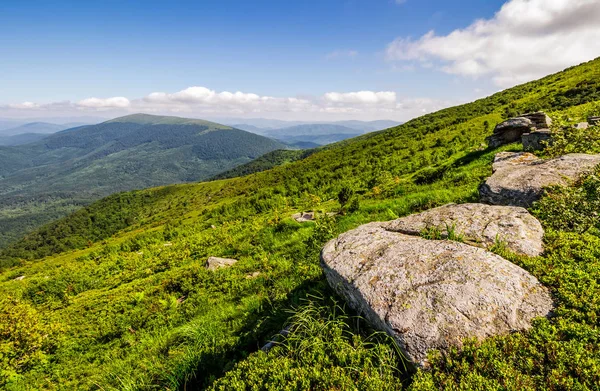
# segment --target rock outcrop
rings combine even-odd
[[[490,248],[500,239],[511,251],[528,256],[539,256],[543,251],[543,238],[544,232],[540,222],[524,208],[508,206],[496,206],[481,204],[450,204],[381,224],[386,230],[411,235],[418,235],[425,230],[433,228],[438,230],[443,238],[448,238],[448,230],[452,230],[454,234],[462,236],[464,241],[474,245]]]
[[[388,333],[396,340],[408,359],[420,366],[428,366],[427,353],[433,349],[447,351],[453,347],[460,347],[465,338],[483,338],[529,328],[532,318],[548,315],[553,306],[549,293],[534,277],[521,268],[486,250],[458,242],[443,240],[429,240],[396,232],[387,228],[388,223],[371,223],[343,234],[328,243],[322,251],[322,262],[328,282],[354,309],[367,318],[375,327]]]
[[[541,112],[529,113],[519,116],[531,120],[533,124],[536,129],[549,129],[552,124],[552,120],[545,112]]]
[[[535,151],[544,149],[548,145],[552,142],[552,135],[550,129],[545,129],[541,130],[538,130],[534,132],[522,134],[522,143],[524,151]]]
[[[496,155],[493,167],[493,174],[479,189],[482,202],[497,205],[507,205],[529,207],[542,196],[544,188],[551,185],[566,184],[571,180],[575,180],[585,173],[591,171],[596,165],[600,164],[600,155],[570,154],[558,158],[547,160],[542,160],[529,153],[520,153],[504,152]]]
[[[501,123],[496,126],[492,135],[487,139],[489,146],[494,148],[506,144],[519,141],[524,133],[529,133],[535,129],[534,123],[530,119],[522,117],[515,118],[512,118]]]
[[[215,257],[209,257],[206,263],[206,268],[209,270],[216,270],[222,268],[229,267],[237,263],[236,259],[225,258]]]
[[[520,141],[525,134],[529,135],[534,133],[541,132],[529,137],[527,141],[531,140],[535,141],[536,139],[541,137],[545,139],[550,137],[550,127],[552,123],[552,119],[544,112],[536,112],[520,115],[519,117],[511,118],[497,125],[494,130],[493,135],[487,138],[489,146],[495,148],[505,144]]]

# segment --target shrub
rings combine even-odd
[[[545,148],[544,154],[552,157],[556,157],[571,153],[600,153],[600,126],[593,126],[586,129],[577,129],[569,127],[561,127],[553,131],[552,138],[552,143]]]
[[[545,222],[546,227],[556,230],[584,233],[592,230],[597,234],[600,230],[600,167],[597,167],[593,172],[577,181],[571,186],[553,186],[547,189],[547,195],[535,205],[534,214],[539,218]]]

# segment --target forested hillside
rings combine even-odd
[[[215,180],[232,178],[244,176],[259,172],[265,171],[281,165],[304,159],[317,151],[317,149],[309,149],[305,150],[278,150],[270,152],[250,162],[227,171],[216,176],[211,179]]]
[[[495,249],[548,285],[558,304],[553,318],[538,320],[529,332],[491,338],[482,344],[468,343],[464,351],[434,359],[430,370],[409,371],[393,342],[353,315],[326,285],[318,257],[323,244],[335,235],[371,221],[383,221],[451,202],[461,203],[477,200],[479,184],[491,173],[491,164],[497,151],[520,150],[518,143],[492,150],[484,144],[497,122],[520,113],[544,110],[560,125],[569,125],[600,112],[600,59],[533,82],[528,83],[477,101],[420,117],[400,126],[339,143],[273,169],[241,177],[194,184],[183,184],[116,194],[47,225],[1,251],[0,312],[6,320],[0,328],[0,385],[7,389],[73,389],[132,390],[209,388],[219,390],[274,389],[448,390],[513,389],[536,390],[597,390],[600,384],[600,337],[598,333],[600,261],[598,228],[564,223],[586,219],[590,211],[576,206],[583,200],[597,206],[597,177],[593,175],[573,187],[555,189],[533,209],[547,231],[545,255],[536,258],[518,257]],[[210,271],[204,266],[211,255],[239,260],[232,268]],[[308,210],[339,213],[333,217],[321,212],[316,222],[297,223],[291,214]],[[571,151],[600,152],[600,146],[587,138],[573,139]],[[266,353],[259,349],[283,329],[291,331]],[[66,137],[58,145],[73,146],[82,141]],[[134,143],[140,135],[122,141]]]
[[[251,160],[273,150],[285,148],[283,144],[267,138],[207,121],[146,115],[131,115],[99,124],[68,129],[25,145],[0,148],[0,247],[21,237],[26,233],[97,199],[116,192],[153,186],[202,180]]]

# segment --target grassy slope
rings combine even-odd
[[[54,134],[36,143],[10,148],[0,148],[0,163],[6,163],[0,165],[0,247],[21,237],[27,232],[57,218],[68,214],[78,207],[115,192],[168,184],[204,180],[218,173],[248,162],[264,153],[284,147],[281,143],[260,136],[207,121],[174,117],[160,117],[140,114],[119,118],[96,125],[76,128]],[[9,201],[21,197],[20,202],[13,204]]]
[[[408,382],[392,346],[386,341],[367,337],[370,332],[333,310],[327,299],[331,294],[323,280],[318,257],[321,245],[334,235],[369,221],[389,219],[446,203],[476,200],[478,184],[491,173],[491,163],[497,150],[483,150],[479,147],[495,123],[510,114],[542,108],[577,119],[599,108],[590,102],[599,100],[600,60],[564,72],[470,104],[444,110],[412,121],[400,127],[346,141],[299,161],[246,177],[196,184],[171,186],[112,196],[28,236],[3,253],[4,264],[21,263],[0,273],[1,311],[7,320],[0,325],[1,348],[20,347],[1,362],[4,378],[18,372],[6,386],[9,390],[33,387],[53,389],[124,389],[177,388],[187,381],[188,387],[213,385],[221,389],[243,389],[244,383],[279,390],[284,383],[292,389],[342,389],[351,384],[372,384],[371,389],[400,388]],[[557,234],[549,239],[549,255],[538,259],[512,259],[549,284],[559,299],[558,318],[538,323],[531,333],[499,338],[438,363],[432,372],[413,375],[415,389],[450,388],[461,383],[466,387],[505,389],[520,385],[535,389],[593,389],[598,383],[597,301],[598,260],[596,235]],[[343,186],[352,187],[360,196],[361,209],[351,214],[302,226],[288,217],[298,209],[338,210],[336,195]],[[286,347],[246,357],[287,323],[291,306],[299,307],[298,316],[289,320],[296,328]],[[240,260],[233,268],[209,273],[203,266],[208,255],[234,257]],[[15,258],[38,258],[49,254],[48,258],[22,262]],[[305,304],[308,297],[322,304]],[[302,334],[300,324],[313,332]]]
[[[304,159],[317,151],[316,149],[310,149],[306,150],[278,150],[270,152],[250,162],[234,168],[218,175],[211,179],[213,180],[217,180],[233,178],[244,176],[272,169],[272,168]]]

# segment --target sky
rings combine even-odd
[[[600,56],[600,0],[300,0],[261,0],[131,1],[1,0],[0,5],[0,118],[19,118],[92,116],[108,118],[140,112],[202,118],[220,117],[261,118],[314,121],[391,119],[402,121],[449,106],[467,102]]]

